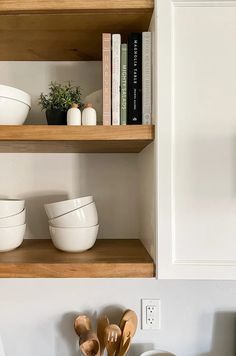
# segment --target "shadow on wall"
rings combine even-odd
[[[213,330],[212,344],[212,348],[210,352],[200,354],[199,356],[236,356],[236,312],[219,312],[215,314]]]
[[[26,208],[26,223],[27,225],[26,238],[49,238],[48,221],[44,207],[44,204],[52,203],[55,202],[68,199],[68,194],[65,192],[56,192],[48,194],[45,192],[41,192],[36,196],[32,194],[25,194]],[[40,225],[39,223],[40,220]]]
[[[58,339],[55,345],[55,354],[59,356],[65,356],[65,352],[68,356],[78,356],[79,345],[78,342],[78,338],[75,332],[73,327],[75,318],[76,318],[77,314],[76,312],[72,312],[64,315],[59,322],[57,327],[58,329]]]

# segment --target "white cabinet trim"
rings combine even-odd
[[[158,131],[157,136],[158,151],[157,166],[158,188],[157,211],[158,235],[158,244],[157,248],[158,264],[158,278],[165,279],[171,278],[192,279],[236,279],[236,260],[177,260],[175,254],[175,212],[174,208],[175,204],[175,190],[173,174],[175,162],[174,139],[174,131],[175,115],[174,110],[175,94],[174,90],[175,86],[174,79],[175,55],[174,51],[175,37],[174,25],[175,17],[175,7],[236,7],[236,1],[218,1],[164,0],[159,0],[157,4],[158,20],[158,83]]]
[[[227,0],[226,1],[224,0],[219,1],[211,0],[172,0],[173,5],[176,7],[235,7],[236,5],[236,1],[234,0],[229,1]]]

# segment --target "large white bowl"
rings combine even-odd
[[[28,114],[31,107],[31,99],[30,95],[23,91],[13,87],[2,85],[0,85],[0,125],[19,125],[23,124],[26,119]]]
[[[151,351],[147,351],[141,354],[140,356],[175,356],[174,354],[166,351],[158,350],[149,350]]]
[[[0,218],[0,228],[3,227],[12,227],[21,225],[25,224],[25,222],[26,210],[24,209],[21,213],[17,214],[4,218]]]
[[[93,197],[91,196],[87,196],[85,197],[77,198],[69,200],[61,201],[44,205],[46,213],[49,219],[53,219],[62,215],[70,212],[76,209],[91,203],[93,202]]]
[[[49,222],[50,225],[56,227],[90,227],[98,224],[98,216],[96,206],[94,202],[87,205],[77,209],[53,219],[50,219]]]
[[[21,245],[23,241],[25,231],[26,227],[26,224],[18,226],[5,228],[0,228],[0,252],[10,251],[11,250],[15,249]]]
[[[18,214],[24,210],[25,201],[23,200],[5,199],[1,199],[0,202],[0,218],[5,218],[14,215]]]
[[[60,228],[49,226],[51,236],[54,246],[60,250],[68,252],[82,252],[87,250],[91,248],[94,244],[96,240],[98,232],[99,225],[86,228]]]

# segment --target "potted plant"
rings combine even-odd
[[[46,110],[46,115],[47,121],[49,125],[67,125],[67,112],[74,102],[75,103],[82,107],[81,96],[81,87],[72,85],[71,80],[62,84],[55,82],[51,82],[49,85],[49,94],[43,94],[42,92],[39,98],[39,103],[42,109],[42,110]]]

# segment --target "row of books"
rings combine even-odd
[[[152,120],[151,115],[151,42],[151,32],[143,32],[141,33],[131,33],[128,37],[128,43],[121,43],[121,35],[117,34],[103,33],[102,44],[103,68],[103,125],[124,125],[151,124]]]

